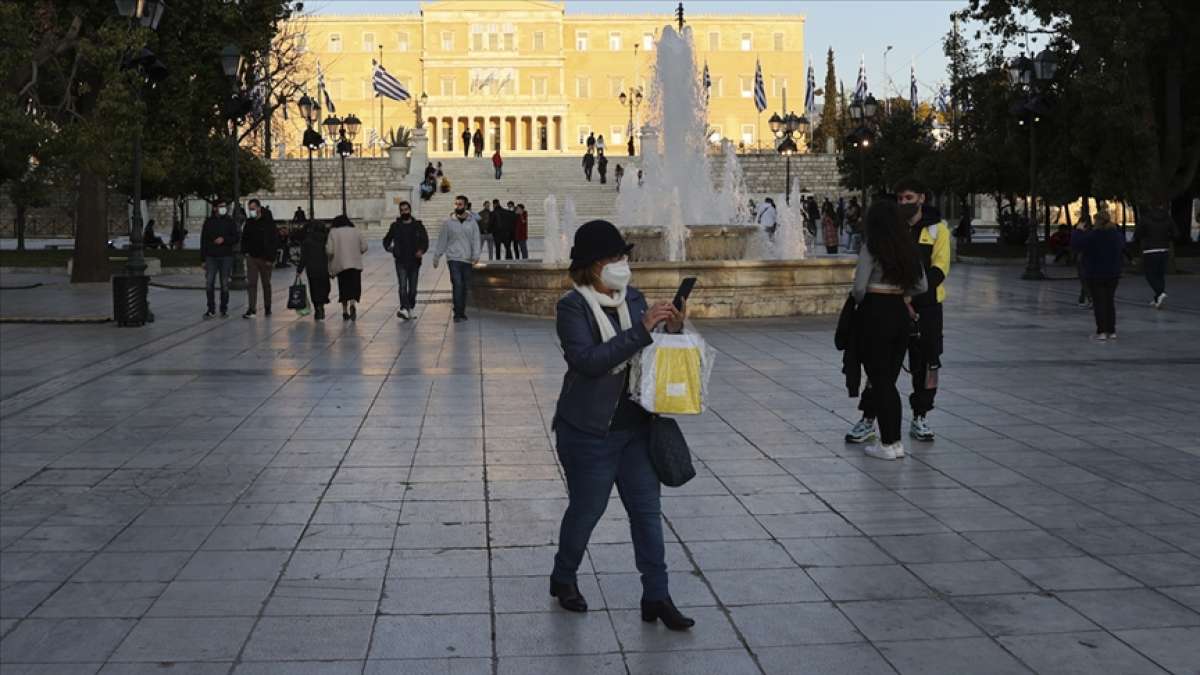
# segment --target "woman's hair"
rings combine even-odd
[[[593,286],[601,280],[596,270],[596,265],[593,263],[579,268],[570,270],[569,275],[573,283],[582,287],[589,287]]]
[[[865,231],[868,250],[882,268],[884,281],[905,288],[909,288],[915,285],[921,277],[921,268],[918,253],[907,230],[902,224],[898,204],[888,200],[876,200],[870,206],[867,213]]]
[[[343,215],[339,215],[332,220],[331,226],[332,228],[345,227],[353,227],[353,223],[347,216]]]

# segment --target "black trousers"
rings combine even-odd
[[[913,416],[923,416],[933,409],[937,388],[926,388],[928,371],[930,367],[940,368],[940,357],[943,346],[942,332],[943,326],[943,312],[941,304],[918,308],[919,315],[918,324],[922,338],[918,343],[910,340],[906,342],[913,393],[908,397]],[[876,418],[879,411],[871,391],[871,384],[869,380],[860,398],[859,409],[867,418]]]
[[[868,293],[858,308],[859,333],[859,353],[869,381],[861,396],[860,407],[866,416],[875,418],[879,421],[880,440],[884,445],[900,441],[901,402],[896,383],[909,339],[911,321],[902,296]]]
[[[1089,279],[1089,286],[1092,296],[1097,334],[1110,334],[1115,333],[1115,292],[1120,278],[1111,278],[1107,279]]]
[[[1165,292],[1166,275],[1169,256],[1169,252],[1163,250],[1163,252],[1143,254],[1143,263],[1145,276],[1153,291],[1156,301],[1160,294]]]
[[[413,263],[403,262],[399,259],[395,259],[394,263],[397,276],[400,308],[410,310],[415,308],[419,273],[421,268],[420,261]]]

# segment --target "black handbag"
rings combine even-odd
[[[671,418],[655,415],[651,420],[650,443],[650,458],[655,471],[661,483],[669,487],[678,487],[684,485],[696,475],[687,443],[677,422]]]
[[[307,308],[308,301],[308,297],[306,285],[300,279],[298,274],[295,281],[289,288],[287,308],[295,310],[303,310]]]

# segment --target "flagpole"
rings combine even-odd
[[[378,94],[376,94],[379,99],[379,119],[378,132],[377,136],[382,140],[383,127],[383,109],[384,97]],[[379,66],[383,68],[383,45],[379,44]],[[380,144],[378,141],[376,144],[376,152],[378,153]]]

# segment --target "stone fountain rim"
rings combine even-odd
[[[850,254],[837,254],[818,257],[789,260],[716,260],[674,261],[651,261],[631,262],[630,266],[634,269],[659,270],[664,269],[763,269],[787,267],[850,267],[857,264],[857,256]],[[482,261],[475,264],[476,269],[556,271],[566,272],[569,268],[569,262],[555,263],[534,262]]]

